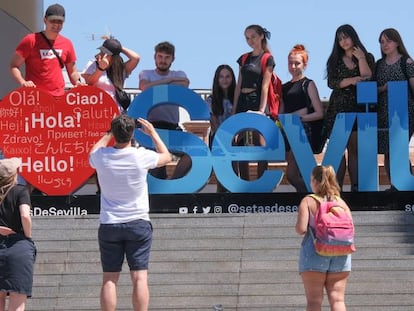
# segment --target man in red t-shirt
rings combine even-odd
[[[43,32],[34,33],[26,35],[17,46],[16,51],[10,63],[10,71],[13,78],[23,87],[37,87],[47,92],[54,97],[60,97],[64,95],[65,83],[61,68],[66,67],[69,78],[72,84],[75,85],[79,83],[80,76],[75,65],[76,57],[74,49],[71,41],[59,34],[62,29],[65,18],[65,10],[60,4],[54,4],[47,8],[44,19],[45,29]],[[25,63],[25,76],[24,78],[20,68]]]
[[[72,42],[59,34],[62,29],[65,18],[65,9],[60,4],[55,4],[48,7],[44,15],[45,30],[41,32],[29,34],[24,37],[18,45],[10,63],[10,71],[12,76],[18,83],[22,87],[36,87],[48,93],[57,99],[63,98],[65,93],[65,83],[62,71],[63,67],[65,67],[72,85],[80,84],[80,75],[75,67],[76,56]],[[38,193],[39,191],[29,184],[27,184],[29,189]],[[20,68],[25,63],[25,74],[24,78]]]

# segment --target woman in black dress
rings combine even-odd
[[[414,134],[414,101],[412,91],[414,88],[414,63],[406,49],[398,31],[392,28],[389,28],[382,31],[379,37],[382,58],[376,62],[375,78],[378,88],[378,122],[379,136],[378,138],[379,152],[384,154],[384,168],[390,178],[389,158],[388,121],[388,94],[387,81],[408,81],[409,90],[408,95],[409,131],[409,139]],[[392,184],[390,190],[396,190]]]
[[[375,61],[373,55],[369,53],[361,42],[355,30],[351,25],[346,24],[339,27],[336,31],[333,49],[327,61],[327,70],[328,86],[333,90],[330,97],[329,102],[326,125],[329,136],[330,135],[337,114],[344,112],[363,112],[366,107],[357,105],[356,96],[356,85],[358,82],[371,79],[373,74]],[[351,182],[351,191],[358,191],[357,134],[357,128],[355,123],[348,142],[347,149],[347,161],[344,155],[337,173],[338,183],[342,189],[346,168],[348,165],[348,171]]]

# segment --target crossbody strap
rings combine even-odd
[[[302,89],[305,95],[306,100],[307,112],[309,114],[313,112],[314,110],[311,100],[309,96],[308,89],[309,84],[311,80],[305,77],[304,81],[302,83]]]
[[[54,48],[51,42],[46,36],[44,33],[45,32],[40,32],[40,33],[48,44],[50,48],[53,52],[54,54],[57,58],[59,62],[61,68],[64,68],[64,65],[62,60],[57,52]]]
[[[309,233],[313,241],[315,240],[315,238],[312,227],[310,225],[310,219],[311,215],[314,216],[311,213],[308,201],[306,200],[307,205],[308,209],[309,216],[307,228],[308,228],[307,233]],[[311,195],[307,196],[310,197],[312,197],[316,199],[315,196]]]

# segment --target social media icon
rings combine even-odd
[[[222,212],[222,206],[214,206],[214,213],[217,214],[221,214]]]
[[[188,208],[186,207],[179,207],[179,214],[187,214],[188,212]]]
[[[203,209],[203,214],[208,214],[210,212],[211,208],[212,207],[209,206],[201,208]]]

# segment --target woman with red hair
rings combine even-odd
[[[306,122],[319,120],[323,118],[323,108],[316,85],[313,80],[308,79],[304,74],[308,61],[308,53],[303,45],[297,43],[288,54],[288,70],[292,77],[291,80],[282,85],[282,90],[283,98],[280,113],[292,113],[298,115],[306,127]],[[289,146],[287,146],[286,156],[287,164],[286,176],[291,185],[299,192],[308,192],[304,181],[301,175],[295,158]]]

